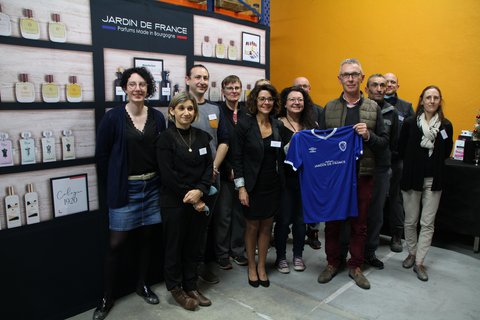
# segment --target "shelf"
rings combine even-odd
[[[92,52],[92,46],[88,45],[77,44],[71,43],[60,43],[42,40],[34,40],[15,37],[7,36],[0,36],[0,44],[6,44],[20,46],[38,47],[43,48],[64,50],[81,51]]]
[[[90,102],[81,102],[77,103],[65,102],[52,103],[40,102],[26,103],[8,102],[4,102],[0,103],[0,111],[5,110],[48,110],[83,109],[94,109],[94,101]]]
[[[210,57],[198,56],[194,56],[194,60],[197,61],[201,61],[229,65],[233,65],[245,67],[251,67],[261,69],[265,69],[267,65],[253,62],[238,60],[233,60],[214,58]]]
[[[0,167],[0,175],[8,174],[12,174],[25,172],[45,170],[77,166],[81,165],[94,164],[96,160],[95,157],[90,157],[88,158],[84,158],[69,160],[60,160],[52,162],[41,162],[33,164],[25,165],[17,165],[4,167]]]

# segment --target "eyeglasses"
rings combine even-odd
[[[238,86],[234,87],[228,86],[230,87],[225,87],[224,89],[228,91],[240,91],[242,88]]]
[[[304,102],[304,99],[303,98],[287,98],[287,101],[295,103],[293,102],[296,102],[300,103]]]
[[[268,102],[270,103],[274,101],[275,99],[271,97],[259,97],[258,96],[257,101],[263,103]]]
[[[147,87],[147,83],[145,82],[135,83],[137,82],[129,82],[128,81],[127,86],[130,89],[134,89],[138,86],[143,89]]]
[[[350,73],[344,73],[340,74],[340,77],[345,80],[349,79],[351,77],[354,79],[358,79],[361,75],[361,73],[357,72],[354,72]]]

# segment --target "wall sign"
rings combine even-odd
[[[89,211],[88,191],[87,184],[87,174],[81,174],[79,175],[55,178],[51,178],[51,183],[52,199],[54,210],[54,216],[58,217],[81,212]]]
[[[260,63],[260,36],[245,32],[242,32],[242,60],[244,61],[248,61]]]

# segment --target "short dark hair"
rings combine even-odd
[[[287,115],[286,104],[288,95],[292,92],[299,92],[302,94],[304,101],[304,108],[300,116],[300,123],[304,129],[312,129],[318,127],[315,120],[315,114],[313,108],[317,108],[313,104],[312,100],[307,92],[300,86],[292,86],[290,87],[284,88],[280,94],[281,108],[279,114],[280,117],[286,117]]]
[[[280,103],[278,93],[274,86],[270,84],[262,84],[264,85],[255,86],[248,97],[246,104],[247,110],[250,114],[255,115],[258,113],[257,103],[257,99],[260,91],[265,90],[269,92],[274,100],[273,103],[272,115],[277,115],[280,110]]]
[[[377,78],[377,77],[385,79],[384,75],[380,74],[381,73],[378,73],[370,75],[368,79],[367,80],[367,86],[368,88],[370,84],[370,80],[373,78]]]
[[[239,82],[241,87],[242,87],[242,83],[239,77],[235,75],[230,75],[226,77],[222,80],[221,86],[223,90],[224,89],[226,85],[232,83]]]
[[[156,89],[154,79],[152,75],[146,68],[142,67],[134,67],[132,68],[126,69],[122,74],[122,76],[120,82],[121,87],[122,87],[125,91],[127,86],[128,80],[131,76],[131,75],[136,73],[137,74],[143,78],[147,84],[147,98],[153,95],[154,94]]]
[[[204,65],[200,64],[194,64],[194,65],[190,67],[187,71],[187,74],[185,74],[189,77],[191,76],[191,72],[193,68],[198,68],[196,67],[204,68],[207,72],[209,75],[209,71],[208,70]]]

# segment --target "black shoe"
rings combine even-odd
[[[312,249],[317,250],[321,248],[321,243],[318,238],[318,231],[307,231],[307,239],[305,240],[305,244],[308,244]]]
[[[102,299],[102,300],[95,310],[93,316],[93,320],[101,320],[105,319],[113,306],[113,300],[105,298]]]
[[[224,270],[228,270],[232,269],[232,265],[229,259],[230,258],[221,258],[217,260],[219,267]]]
[[[211,271],[209,269],[207,265],[202,263],[199,267],[198,270],[198,277],[205,282],[211,284],[216,284],[220,282],[220,281],[217,275],[216,275]]]
[[[143,287],[139,288],[137,288],[136,293],[140,296],[149,304],[159,304],[159,299],[158,297],[148,286],[144,285]]]
[[[249,285],[255,288],[259,287],[260,282],[257,278],[257,280],[250,280],[250,278],[248,278],[248,281]]]
[[[238,265],[240,266],[244,266],[248,265],[248,260],[243,256],[235,256],[237,257],[233,257],[233,261]]]
[[[264,287],[268,287],[270,286],[270,282],[269,279],[265,280],[260,280],[260,279],[258,280],[260,285]]]
[[[371,256],[373,257],[367,258],[366,257],[365,262],[371,266],[378,269],[384,269],[384,263],[375,256]]]

